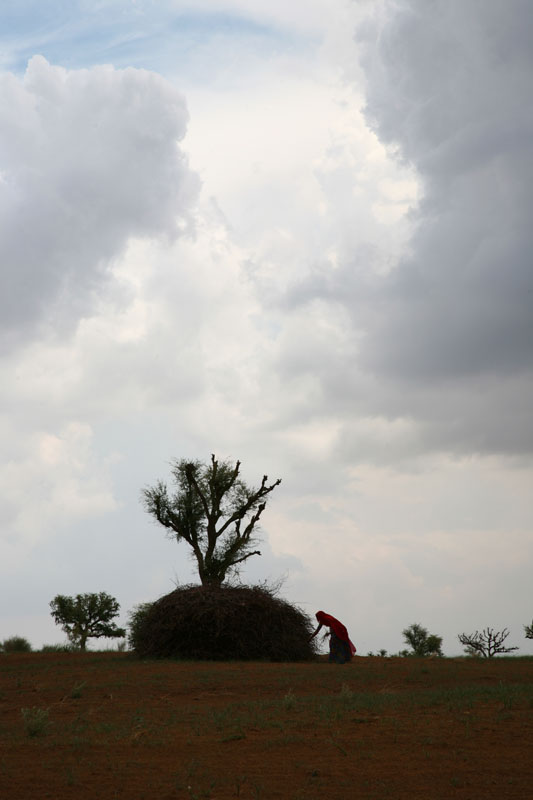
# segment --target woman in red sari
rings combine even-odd
[[[337,663],[345,663],[351,660],[356,651],[355,645],[350,640],[346,627],[338,620],[334,617],[322,611],[318,611],[315,615],[319,625],[310,638],[314,638],[324,625],[329,628],[330,643],[329,654],[329,661]]]

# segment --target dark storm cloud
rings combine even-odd
[[[58,331],[72,327],[83,314],[89,313],[114,257],[119,256],[131,236],[176,235],[176,220],[185,216],[196,191],[196,181],[176,143],[184,136],[188,117],[183,98],[159,76],[133,69],[118,71],[109,66],[71,72],[50,65],[43,57],[32,58],[23,81],[6,72],[0,77],[0,253],[2,268],[0,290],[0,334],[2,350],[33,337],[45,321]]]
[[[375,40],[366,42],[367,117],[382,141],[397,149],[398,155],[416,168],[421,179],[424,196],[416,215],[416,229],[410,245],[410,256],[401,261],[374,298],[374,312],[363,356],[365,367],[386,375],[412,380],[465,378],[487,373],[505,376],[533,368],[533,105],[530,98],[533,75],[533,8],[527,0],[486,0],[475,2],[413,0],[398,4]]]

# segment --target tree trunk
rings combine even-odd
[[[210,576],[205,574],[200,575],[202,585],[205,586],[216,587],[220,587],[223,582],[225,578],[225,575],[221,576]]]

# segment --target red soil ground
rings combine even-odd
[[[466,660],[356,657],[350,665],[243,663],[140,662],[123,653],[0,655],[0,798],[25,799],[164,800],[214,798],[311,800],[365,798],[380,800],[442,800],[533,799],[533,659]]]

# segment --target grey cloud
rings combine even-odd
[[[341,436],[343,450],[363,459],[397,462],[430,451],[532,454],[533,352],[533,108],[531,104],[533,9],[528,2],[477,2],[406,0],[388,5],[384,18],[358,34],[367,76],[367,119],[381,139],[397,157],[417,169],[423,197],[411,214],[412,234],[404,253],[385,275],[380,274],[380,252],[360,246],[337,270],[316,269],[285,296],[288,307],[311,307],[316,296],[328,302],[331,316],[339,306],[348,314],[344,340],[353,344],[342,353],[333,339],[329,359],[317,352],[313,370],[324,389],[323,414],[341,413],[346,421]],[[403,422],[408,426],[380,435],[350,421],[350,416]],[[304,361],[292,371],[310,371]]]
[[[516,142],[528,143],[527,131],[522,127],[525,122],[530,127],[533,116],[530,106],[526,101],[530,88],[532,13],[528,0],[512,0],[504,5],[498,0],[475,0],[467,4],[457,0],[403,0],[390,5],[385,24],[379,30],[366,27],[366,35],[357,37],[364,48],[363,60],[367,78],[367,114],[382,140],[398,146],[403,157],[414,162],[425,174],[444,172],[459,173]]]
[[[188,116],[184,100],[178,92],[160,77],[141,70],[127,69],[119,72],[108,66],[70,72],[50,65],[43,57],[32,58],[23,81],[10,74],[0,74],[0,239],[2,270],[0,298],[1,334],[3,350],[36,334],[44,322],[56,329],[67,329],[91,309],[101,284],[107,280],[113,259],[120,254],[131,236],[176,236],[186,222],[188,211],[197,194],[198,182],[177,142],[185,135]]]
[[[528,2],[427,2],[412,0],[400,4],[370,47],[367,42],[368,117],[382,141],[397,148],[399,156],[415,166],[423,183],[424,197],[415,215],[416,229],[410,247],[411,255],[400,262],[379,291],[363,359],[365,366],[380,373],[416,380],[444,380],[459,376],[466,380],[481,373],[508,375],[533,368],[533,272],[531,268],[533,192],[533,111],[530,100],[533,59],[530,43],[533,30],[533,10]]]

